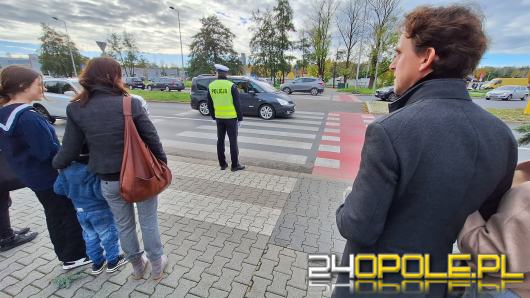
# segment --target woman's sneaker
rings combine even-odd
[[[105,261],[99,265],[94,263],[92,265],[91,274],[94,275],[98,275],[103,272],[107,263]]]
[[[107,273],[111,273],[117,271],[119,268],[120,267],[128,263],[128,261],[122,253],[121,255],[119,255],[116,261],[112,263],[108,263],[106,271]]]
[[[65,270],[69,270],[82,266],[92,263],[92,261],[87,257],[85,257],[75,261],[63,262],[63,269]]]

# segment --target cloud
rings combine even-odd
[[[134,35],[142,51],[164,55],[180,55],[180,48],[177,12],[168,8],[173,5],[179,12],[184,54],[188,54],[192,36],[198,32],[201,26],[200,19],[212,15],[217,15],[223,24],[232,30],[236,37],[233,42],[236,51],[250,54],[249,45],[251,37],[251,16],[253,10],[272,8],[277,0],[252,1],[242,0],[163,0],[159,1],[131,0],[1,0],[0,5],[0,17],[2,24],[0,31],[0,40],[29,44],[38,44],[41,31],[41,23],[47,24],[62,32],[64,28],[63,23],[52,20],[54,16],[66,21],[71,38],[81,50],[99,52],[95,40],[106,40],[110,33],[126,31]],[[490,40],[489,53],[518,54],[530,53],[530,27],[527,22],[530,18],[530,0],[505,0],[501,1],[485,0],[466,2],[469,6],[473,6],[482,10],[485,16],[485,27]],[[289,0],[294,12],[294,24],[298,31],[307,30],[312,4],[316,0]],[[455,2],[446,0],[402,0],[400,12],[406,13],[418,5],[444,5]],[[299,33],[293,33],[291,37],[296,38]]]

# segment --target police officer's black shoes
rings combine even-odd
[[[221,171],[222,170],[226,170],[228,166],[229,165],[223,165],[225,166],[220,166]]]
[[[240,164],[239,164],[234,168],[233,166],[231,169],[232,172],[238,171],[240,170],[244,170],[245,168],[246,167]]]

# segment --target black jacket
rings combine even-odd
[[[345,265],[349,254],[368,253],[431,253],[431,270],[437,272],[446,272],[447,254],[452,252],[452,246],[468,215],[477,210],[488,201],[495,208],[504,192],[509,189],[517,160],[517,144],[507,125],[471,101],[464,81],[459,79],[434,79],[422,83],[410,89],[397,101],[391,105],[392,113],[373,122],[367,127],[360,168],[351,192],[336,212],[336,221],[341,235],[347,239],[343,257]]]
[[[104,180],[119,180],[124,148],[124,131],[123,96],[110,94],[104,87],[94,92],[87,104],[83,106],[78,102],[71,102],[67,108],[67,121],[62,146],[53,161],[53,166],[58,169],[65,168],[79,156],[85,140],[88,146],[90,156],[88,166],[90,171],[100,176]],[[141,137],[156,157],[167,164],[167,159],[155,128],[139,101],[133,98],[132,103],[132,113],[134,122]]]
[[[231,90],[232,97],[234,106],[237,114],[237,120],[239,121],[243,121],[243,116],[241,112],[239,94],[236,84],[233,84]],[[207,101],[210,113],[210,117],[211,116],[213,120],[216,120],[215,115],[215,111],[212,99],[209,90],[207,96]]]

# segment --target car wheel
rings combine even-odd
[[[36,105],[35,107],[34,105],[35,110],[45,118],[46,120],[52,124],[53,124],[56,122],[56,118],[51,116],[48,111],[44,107],[40,105]]]
[[[199,104],[199,113],[200,111],[201,115],[206,116],[210,115],[210,113],[207,102],[205,101],[201,101]]]
[[[490,98],[488,97],[485,98],[486,100],[490,100]]]
[[[318,95],[318,89],[316,88],[312,88],[310,91],[311,95],[315,96]]]
[[[528,97],[528,95],[524,95],[522,99],[520,100],[525,101]]]
[[[504,100],[508,101],[512,100],[512,95],[510,95]]]
[[[265,120],[269,120],[274,118],[275,116],[275,112],[274,108],[270,105],[269,104],[265,104],[261,106],[259,110],[259,117]]]
[[[167,92],[171,91],[170,90],[170,89],[167,85],[165,88],[166,93]]]
[[[291,94],[292,92],[290,88],[288,87],[284,87],[282,91],[286,93]]]
[[[152,86],[148,86],[145,88],[149,91],[152,91]]]

